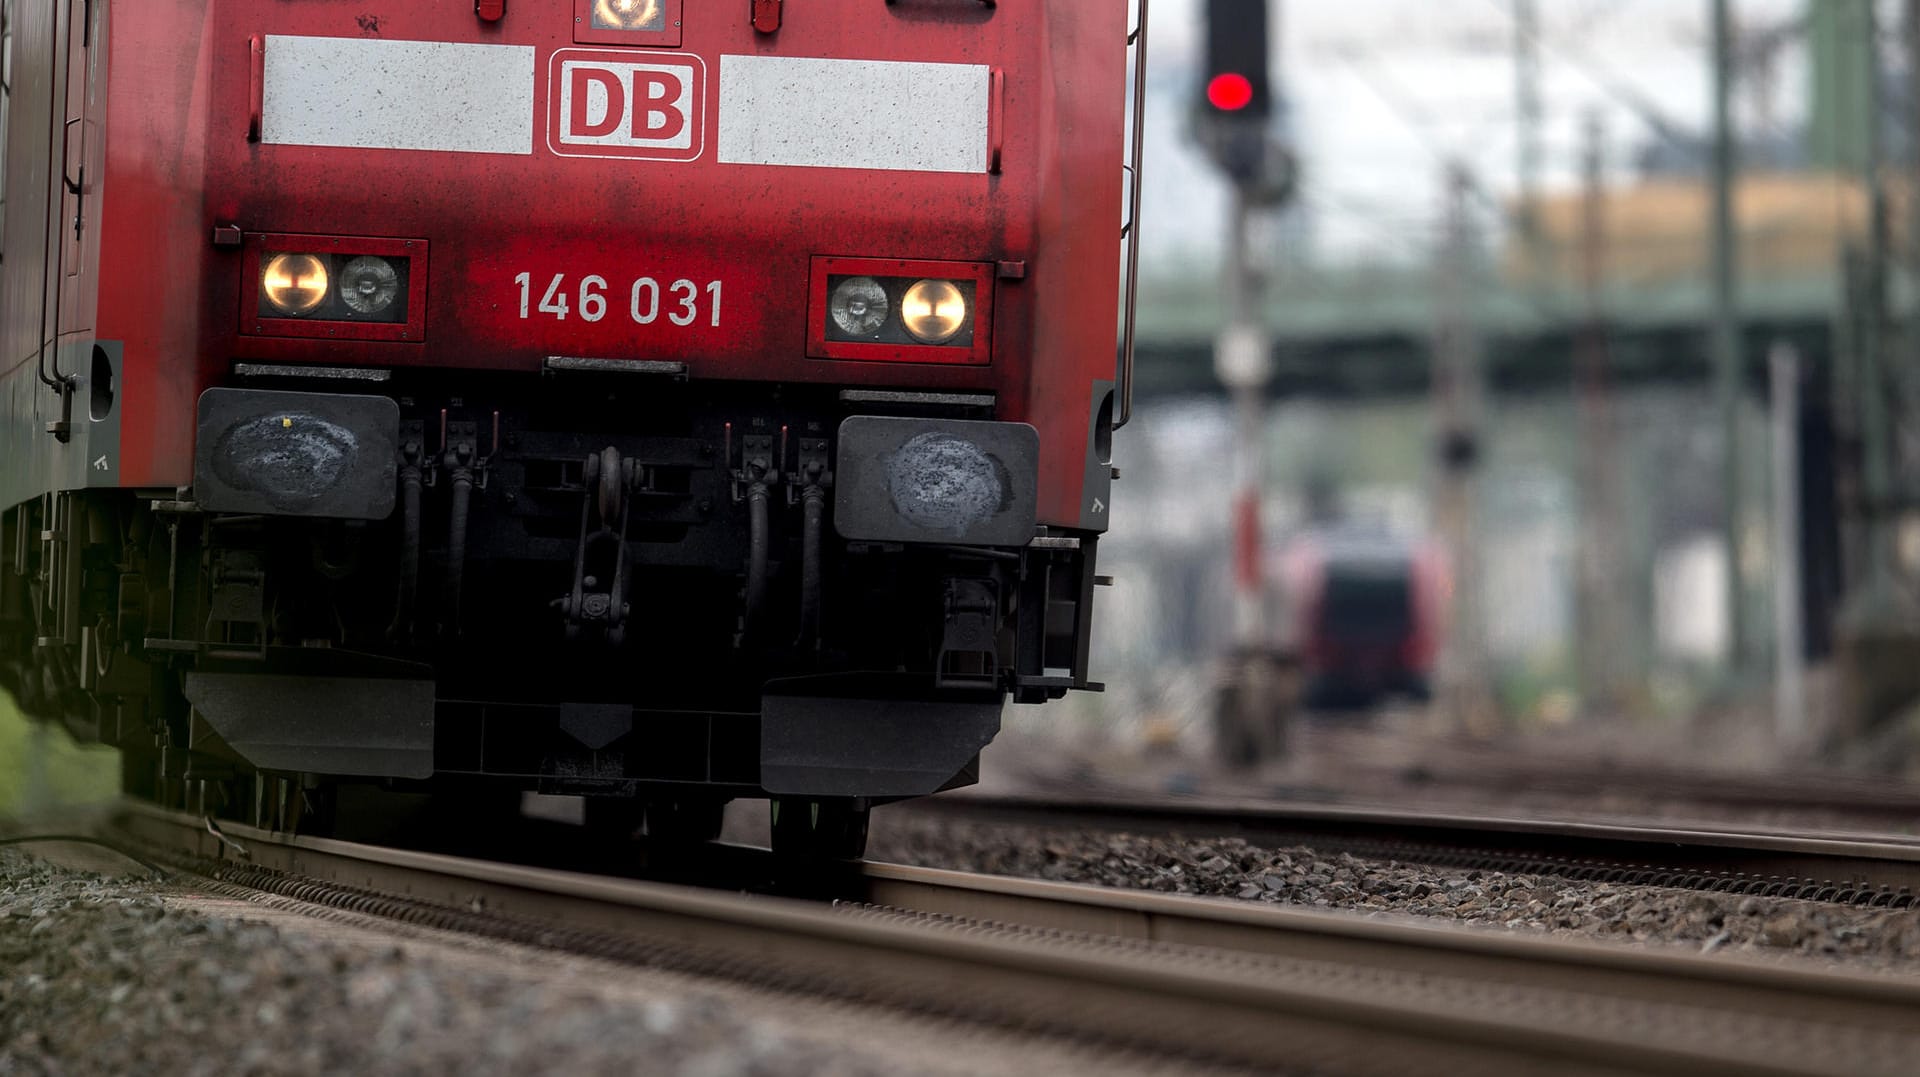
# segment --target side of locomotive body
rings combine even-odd
[[[1126,0],[991,5],[950,0],[475,0],[374,4],[336,0],[0,0],[7,18],[0,498],[0,677],[28,710],[123,747],[129,790],[172,802],[190,794],[276,824],[346,779],[412,789],[585,794],[709,828],[727,797],[768,795],[844,848],[868,804],[968,782],[1008,698],[1034,702],[1092,685],[1087,660],[1096,541],[1106,524],[1116,392],[1128,16]]]

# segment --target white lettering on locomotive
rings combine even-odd
[[[697,56],[646,52],[563,49],[554,53],[550,66],[548,144],[553,153],[560,156],[626,158],[687,161],[700,157],[704,141],[704,64]]]

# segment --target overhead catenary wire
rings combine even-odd
[[[1555,59],[1581,75],[1617,103],[1626,108],[1654,132],[1664,138],[1677,139],[1683,136],[1697,141],[1702,137],[1699,133],[1689,132],[1627,81],[1590,57],[1572,50],[1539,32],[1537,27],[1523,27],[1536,46],[1552,54]],[[1502,0],[1487,0],[1503,17],[1511,19],[1512,13]]]
[[[1592,55],[1546,35],[1535,26],[1517,26],[1516,30],[1527,35],[1531,41],[1565,67],[1579,75],[1617,104],[1626,109],[1658,136],[1667,141],[1705,145],[1711,133],[1679,121],[1634,85],[1632,81]],[[1743,65],[1753,63],[1785,42],[1804,33],[1807,20],[1803,14],[1770,26],[1748,31],[1746,46],[1737,61]],[[1487,0],[1505,19],[1514,19],[1507,0]],[[1579,37],[1591,37],[1595,22],[1590,19],[1578,26]]]
[[[1411,92],[1388,73],[1384,65],[1369,63],[1371,56],[1356,49],[1343,49],[1338,55],[1360,80],[1407,128],[1434,158],[1437,165],[1444,169],[1459,169],[1466,184],[1465,191],[1474,199],[1504,215],[1505,211],[1492,196],[1487,186],[1468,162],[1466,152],[1437,140],[1431,129],[1439,125],[1439,120],[1415,103]]]

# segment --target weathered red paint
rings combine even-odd
[[[517,0],[497,23],[465,16],[463,4],[364,0],[106,0],[104,92],[95,110],[105,141],[103,168],[89,183],[98,207],[97,337],[124,342],[121,486],[166,487],[190,480],[194,399],[240,359],[535,371],[550,354],[682,360],[698,378],[993,391],[1001,417],[1035,424],[1042,443],[1040,522],[1083,527],[1082,490],[1097,383],[1113,379],[1120,238],[1126,5],[1123,0],[1066,0],[986,6],[817,0],[787,8],[778,34],[757,33],[747,4],[666,2],[671,33],[648,35],[645,45],[703,59],[707,72],[699,104],[707,152],[690,161],[558,157],[550,148],[550,57],[563,48],[622,51],[581,20],[593,0]],[[526,45],[535,49],[534,152],[529,156],[286,146],[248,140],[256,121],[252,40],[271,34]],[[999,170],[984,175],[722,165],[712,150],[724,53],[984,64],[995,68],[993,142]],[[247,249],[213,245],[216,227],[246,232],[424,239],[432,244],[422,341],[341,341],[242,334]],[[983,365],[850,361],[808,357],[810,261],[820,255],[1025,265],[1025,276],[993,276],[991,361]],[[531,283],[605,278],[607,304],[622,311],[638,279],[695,284],[703,300],[690,324],[519,316],[523,272]],[[718,280],[725,310],[718,328],[706,314],[705,291]]]
[[[251,78],[250,31],[232,35],[220,30],[223,5],[181,0],[112,3],[106,14],[105,116],[106,166],[99,185],[100,211],[99,338],[124,342],[121,407],[122,486],[175,487],[191,481],[195,403],[200,392],[217,381],[229,364],[218,348],[213,312],[230,307],[235,288],[221,280],[221,266],[235,262],[238,252],[215,250],[206,209],[209,144],[215,137],[211,104],[216,39],[231,42],[228,63],[239,78]],[[246,144],[248,116],[230,114],[219,138]]]

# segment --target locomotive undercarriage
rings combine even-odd
[[[386,396],[400,407],[390,515],[369,520],[210,510],[194,490],[54,494],[8,512],[0,580],[0,681],[30,712],[123,748],[129,792],[272,824],[315,826],[356,786],[502,803],[524,791],[587,796],[590,816],[661,835],[710,837],[728,797],[774,797],[777,840],[835,855],[857,852],[868,804],[969,782],[1007,697],[1034,702],[1085,686],[1094,535],[1041,530],[1022,546],[844,540],[834,527],[837,436],[847,416],[883,414],[936,422],[992,420],[991,396],[847,393],[829,387],[704,384],[656,374],[551,372],[539,377],[405,374],[374,385],[274,376],[235,379],[250,391]]]

